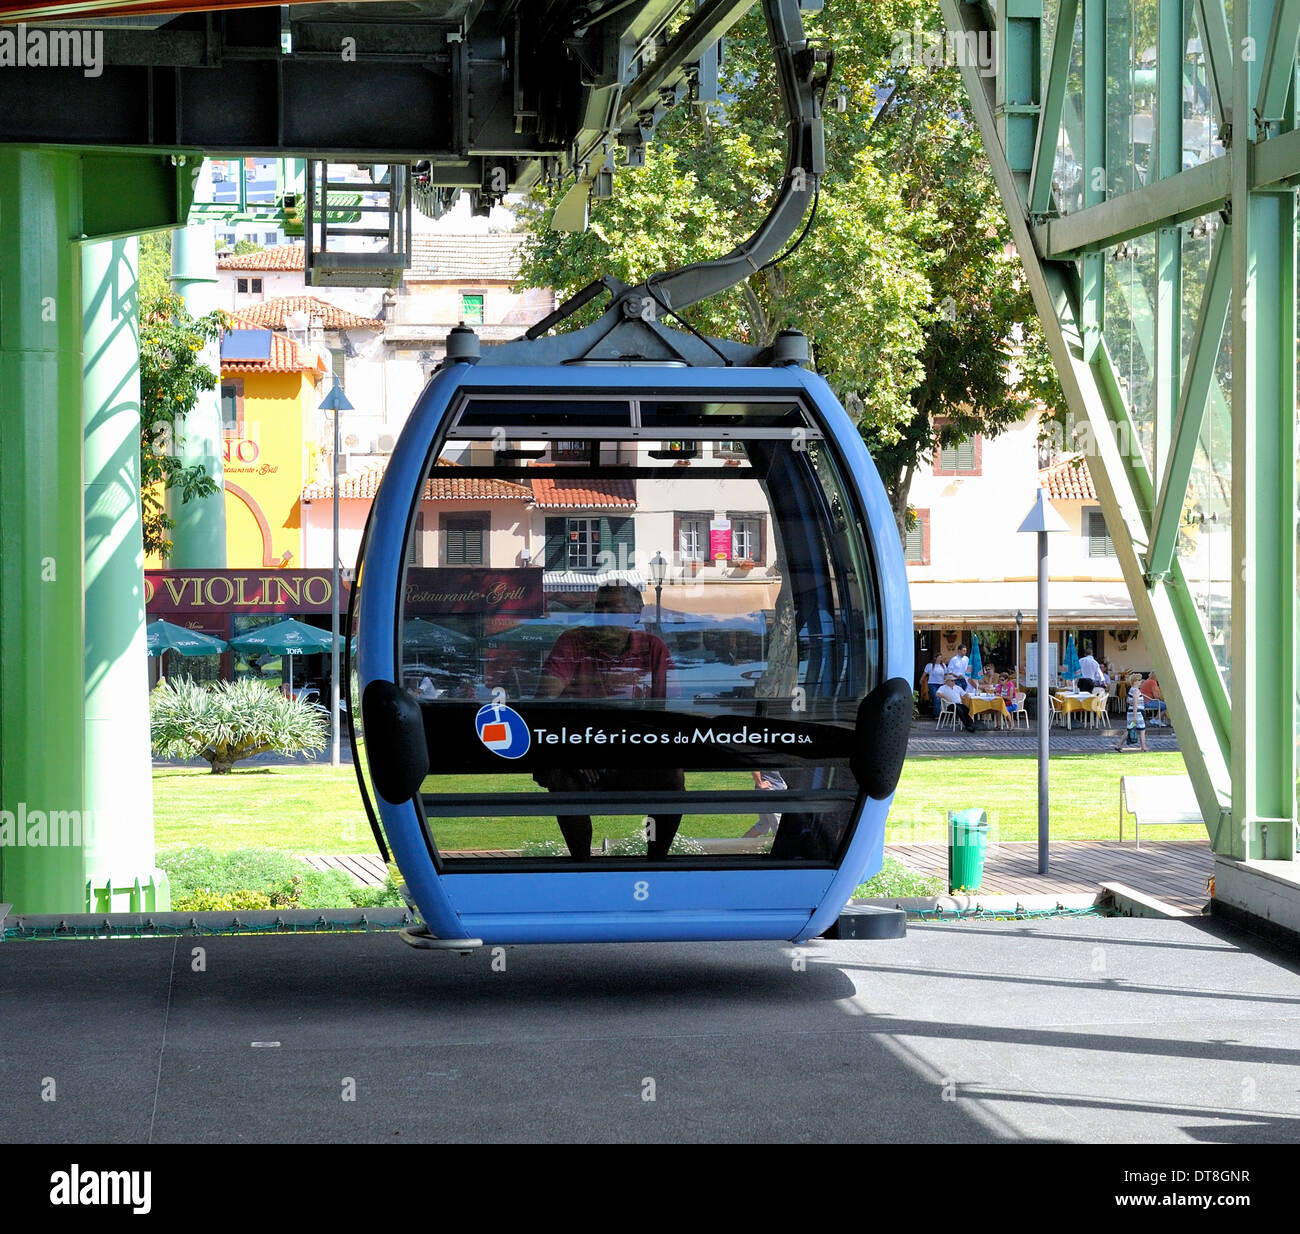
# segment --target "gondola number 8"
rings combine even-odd
[[[634,885],[633,898],[637,901],[646,901],[649,897],[649,883],[644,880],[638,880]]]

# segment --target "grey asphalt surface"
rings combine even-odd
[[[350,1142],[745,1141],[1258,1143],[1300,1140],[1300,969],[1261,941],[1219,922],[1085,918],[911,926],[904,941],[821,941],[802,947],[754,943],[517,947],[494,956],[488,949],[465,956],[413,951],[390,934],[0,944],[0,1140],[7,1142]],[[194,972],[193,948],[204,947],[205,971]]]

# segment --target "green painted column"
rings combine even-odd
[[[82,461],[80,256],[73,242],[81,233],[81,157],[73,153],[0,146],[0,809],[0,898],[27,912],[75,912],[84,910],[83,761],[84,671]]]
[[[166,513],[177,523],[170,535],[175,546],[166,564],[171,568],[222,569],[226,567],[226,533],[224,492],[183,503],[175,491],[167,492]],[[198,318],[217,308],[215,243],[211,225],[193,224],[172,233],[172,285],[192,317]],[[177,435],[182,460],[187,467],[200,462],[221,489],[223,479],[222,436],[219,389],[200,396]],[[220,368],[218,350],[215,344],[203,353],[206,364],[219,375]]]
[[[1233,267],[1232,330],[1232,545],[1237,567],[1232,586],[1231,668],[1232,736],[1232,857],[1290,859],[1294,857],[1296,758],[1295,566],[1296,454],[1296,190],[1280,185],[1259,191],[1251,187],[1250,144],[1261,137],[1252,112],[1263,56],[1234,65],[1232,216]],[[1270,0],[1237,0],[1233,12],[1233,46],[1266,49],[1274,8]]]
[[[81,246],[83,365],[85,557],[85,809],[94,826],[89,829],[85,864],[95,895],[96,911],[160,910],[169,907],[164,880],[155,867],[139,463],[140,435],[138,240],[131,238]]]

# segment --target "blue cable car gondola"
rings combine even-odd
[[[912,630],[904,563],[893,512],[859,433],[823,379],[805,370],[806,340],[786,333],[764,350],[667,329],[659,320],[759,269],[794,231],[821,176],[820,106],[827,80],[802,40],[796,0],[765,0],[790,128],[789,174],[765,225],[731,255],[627,287],[609,278],[591,286],[516,343],[480,351],[472,330],[453,331],[445,364],[422,392],[398,441],[370,515],[353,595],[357,655],[354,758],[381,852],[391,849],[432,943],[811,938],[832,928],[856,885],[881,867],[886,817],[905,754],[911,711]],[[614,301],[594,325],[550,339],[540,335],[603,288]]]

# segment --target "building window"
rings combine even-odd
[[[422,567],[423,561],[424,513],[417,513],[412,536],[407,548],[406,563],[407,567]]]
[[[241,294],[262,294],[263,288],[263,280],[260,278],[237,278],[237,291]]]
[[[749,562],[759,566],[765,563],[765,531],[766,517],[760,514],[744,512],[728,512],[727,517],[731,524],[732,558],[734,562]]]
[[[936,451],[933,467],[933,474],[937,476],[971,476],[980,475],[982,470],[982,436],[978,433],[956,444],[941,447]],[[936,433],[943,427],[946,421],[941,418],[935,421]]]
[[[224,435],[237,437],[242,434],[244,422],[243,393],[243,379],[225,379],[221,382],[220,391],[222,430]]]
[[[452,516],[443,516],[442,525],[444,536],[444,565],[449,566],[487,566],[486,542],[490,519],[488,515],[470,515]]]
[[[914,525],[906,532],[905,543],[905,562],[909,565],[930,565],[930,510],[916,509]]]
[[[722,441],[714,444],[713,451],[714,457],[726,459],[743,459],[747,458],[744,441]]]
[[[682,440],[665,441],[661,443],[661,452],[667,454],[674,454],[689,457],[694,455],[697,451],[697,443],[693,440]]]
[[[1107,530],[1103,513],[1099,510],[1088,510],[1085,517],[1085,533],[1088,539],[1088,557],[1093,558],[1116,557],[1112,540]]]
[[[462,293],[460,297],[460,319],[463,324],[484,324],[484,295],[480,293]]]
[[[567,550],[566,564],[569,569],[596,569],[601,548],[600,537],[600,520],[596,518],[582,518],[566,520]]]
[[[674,537],[681,563],[704,564],[707,560],[709,522],[712,517],[711,513],[682,512],[674,516],[675,531]]]
[[[556,440],[551,447],[551,454],[554,461],[571,461],[585,462],[589,457],[589,443],[585,441],[576,441]]]
[[[272,231],[272,232],[263,233],[263,242],[266,247],[274,247],[280,244],[279,232]]]

